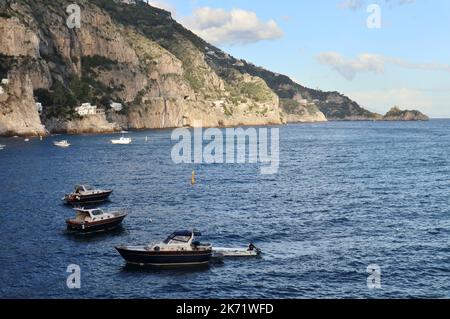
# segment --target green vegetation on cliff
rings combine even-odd
[[[46,106],[42,115],[47,118],[54,118],[69,119],[74,118],[75,114],[74,109],[77,105],[77,99],[73,92],[67,88],[60,82],[56,81],[50,90],[42,89],[38,89],[34,91],[34,94],[37,102],[39,102]]]
[[[11,67],[15,60],[14,57],[11,57],[0,53],[0,79],[6,78],[7,76],[7,74],[11,68]]]

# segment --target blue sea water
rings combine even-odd
[[[260,175],[260,164],[175,165],[171,159],[171,130],[156,130],[131,133],[135,143],[127,146],[114,146],[107,142],[115,135],[77,136],[55,136],[26,143],[20,138],[0,139],[7,147],[0,154],[0,298],[341,298],[450,298],[450,213],[449,209],[450,181],[450,120],[434,120],[429,122],[337,122],[280,126],[280,171],[274,175]],[[127,267],[113,246],[123,244],[143,244],[163,238],[174,230],[195,227],[204,233],[204,240],[220,246],[244,246],[253,241],[264,252],[261,258],[216,262],[205,268],[191,269],[137,269]],[[122,229],[114,232],[87,236],[72,236],[65,231],[65,220],[73,215],[73,211],[62,204],[60,198],[79,182],[114,188],[114,193],[105,208],[129,208],[131,212]],[[367,285],[367,265],[378,264],[381,269],[381,289],[370,290]],[[67,267],[72,263],[81,267],[81,289],[67,289]],[[73,146],[67,149],[55,148],[52,141],[68,138]],[[197,170],[197,185],[190,185],[192,169]]]

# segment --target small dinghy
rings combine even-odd
[[[106,212],[100,209],[90,209],[76,208],[76,216],[74,219],[70,219],[66,221],[67,226],[68,230],[71,230],[83,232],[89,232],[106,230],[115,228],[121,224],[123,220],[128,214],[124,211],[116,211]]]
[[[117,139],[112,139],[111,142],[113,144],[123,145],[127,145],[132,143],[132,139],[131,138],[122,136],[121,138]]]
[[[72,145],[66,140],[60,140],[62,141],[57,141],[53,142],[54,146],[65,148],[69,147],[70,146]]]
[[[233,248],[217,247],[213,247],[213,253],[218,257],[254,257],[258,256],[262,253],[261,250],[251,243],[248,247],[242,248]]]

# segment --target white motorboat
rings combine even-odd
[[[60,140],[62,141],[57,141],[53,142],[54,146],[66,148],[70,146],[71,144],[66,140]]]
[[[72,219],[68,219],[66,223],[69,230],[74,230],[83,232],[105,230],[114,228],[120,225],[127,214],[125,211],[116,211],[106,212],[101,209],[92,209],[76,208],[76,217]]]
[[[0,144],[0,150],[2,150],[7,146],[5,145]]]
[[[111,142],[112,144],[116,144],[125,145],[130,144],[132,143],[132,139],[131,138],[122,136],[121,138],[117,139],[112,139]]]

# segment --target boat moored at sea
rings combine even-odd
[[[62,141],[57,141],[53,142],[54,146],[65,148],[69,147],[70,146],[72,145],[66,140],[60,140]]]
[[[212,256],[212,248],[211,244],[203,244],[195,240],[195,238],[201,236],[201,232],[184,230],[172,233],[167,239],[162,242],[139,246],[120,246],[116,247],[117,250],[127,263],[142,266],[181,266],[204,265],[208,264]]]
[[[6,145],[0,144],[0,150],[2,150],[6,148]]]
[[[70,230],[78,231],[83,232],[89,232],[106,230],[115,228],[119,226],[127,215],[126,211],[115,211],[107,212],[100,209],[92,209],[76,208],[76,217],[73,219],[69,219],[66,221],[67,227]]]
[[[113,191],[114,190],[108,189],[96,189],[88,185],[76,185],[73,193],[67,194],[62,198],[66,203],[74,205],[79,204],[93,203],[97,203],[102,202],[107,200]]]
[[[130,144],[132,143],[132,139],[131,138],[122,136],[118,139],[111,139],[111,143],[114,144],[125,145]]]

